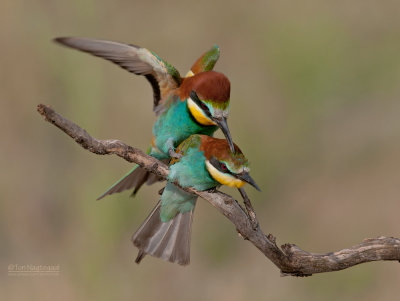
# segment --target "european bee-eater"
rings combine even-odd
[[[189,264],[190,258],[190,242],[192,218],[197,196],[178,188],[173,182],[177,183],[182,187],[193,187],[198,190],[206,190],[223,185],[240,188],[247,182],[259,190],[256,184],[249,174],[248,161],[235,144],[235,152],[231,152],[228,143],[225,139],[219,139],[204,135],[192,135],[178,146],[177,150],[183,155],[180,159],[173,158],[170,163],[170,171],[167,184],[157,205],[132,237],[133,244],[140,250],[136,260],[137,264],[147,254],[183,265]]]
[[[227,122],[229,112],[230,90],[230,83],[227,77],[220,72],[211,71],[219,57],[219,48],[215,46],[201,56],[195,63],[185,78],[181,77],[178,71],[171,65],[152,52],[142,47],[114,42],[94,39],[70,37],[71,38],[57,38],[56,41],[64,45],[104,58],[137,75],[144,75],[153,87],[154,111],[158,117],[153,127],[153,137],[149,154],[158,159],[168,161],[171,157],[176,159],[180,155],[174,150],[178,145],[192,134],[198,134],[213,135],[219,126],[227,139],[230,148],[233,153],[234,148]],[[107,195],[128,189],[134,188],[133,195],[144,183],[151,184],[158,180],[156,176],[139,167],[136,167],[126,175],[102,195],[99,199]]]

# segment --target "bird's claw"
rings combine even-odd
[[[169,148],[169,154],[171,158],[179,159],[182,158],[182,154],[178,153],[173,150],[173,148]]]
[[[206,192],[213,193],[217,192],[217,187],[213,187],[209,189],[206,190],[208,191]]]

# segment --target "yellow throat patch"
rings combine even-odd
[[[196,103],[189,97],[187,101],[188,107],[192,115],[196,120],[198,122],[203,125],[215,125],[217,124],[213,121],[207,116],[206,116]]]
[[[236,178],[231,175],[223,173],[218,170],[207,160],[205,161],[207,168],[207,169],[212,177],[213,178],[220,183],[231,187],[241,188],[245,183],[245,182],[241,180]]]

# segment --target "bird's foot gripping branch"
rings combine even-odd
[[[206,200],[215,207],[234,224],[238,233],[245,239],[249,241],[257,248],[280,269],[282,275],[301,276],[309,276],[316,273],[330,272],[344,269],[366,262],[387,260],[400,261],[400,239],[391,237],[379,237],[365,240],[359,244],[343,250],[321,254],[309,253],[292,244],[285,244],[279,248],[276,243],[276,239],[271,234],[265,235],[261,230],[253,208],[247,196],[245,205],[248,213],[230,196],[220,192],[198,191],[192,188],[180,188],[186,191],[195,194]],[[138,149],[130,146],[118,140],[99,140],[90,136],[87,132],[74,123],[66,119],[48,106],[40,104],[37,108],[38,112],[49,122],[61,129],[85,149],[100,155],[115,154],[129,162],[133,162],[159,177],[166,179],[169,173],[168,166]]]

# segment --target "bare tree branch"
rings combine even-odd
[[[260,228],[254,212],[252,218],[244,211],[237,201],[230,196],[220,192],[198,191],[192,188],[181,188],[187,191],[196,194],[209,202],[234,224],[238,232],[244,239],[248,240],[279,268],[282,275],[303,276],[309,276],[316,273],[330,272],[345,269],[363,263],[374,261],[391,260],[400,261],[400,239],[389,237],[379,237],[365,240],[361,243],[352,247],[335,252],[321,254],[309,253],[292,244],[286,244],[279,248],[276,243],[276,239],[271,234],[265,235]],[[50,107],[40,104],[37,108],[38,112],[49,122],[55,125],[71,137],[84,148],[96,154],[115,154],[130,162],[135,163],[165,179],[169,172],[168,166],[154,158],[145,154],[140,150],[130,146],[118,140],[99,140],[92,137],[84,130],[77,125],[58,114]]]

